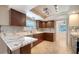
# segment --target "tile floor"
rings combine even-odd
[[[55,47],[57,47],[55,42],[44,41],[40,43],[39,44],[32,48],[31,53],[32,54],[61,54],[59,53],[64,54],[71,54],[72,52],[68,49],[64,49],[60,50]],[[59,50],[59,51],[58,52],[58,50]]]

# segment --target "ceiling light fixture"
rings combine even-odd
[[[43,8],[43,10],[48,16],[49,14],[49,9],[47,8]]]

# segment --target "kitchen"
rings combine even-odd
[[[72,31],[72,34],[71,31],[73,28],[71,30],[71,27],[79,26],[77,21],[74,22],[74,20],[72,23],[72,18],[73,18],[73,20],[76,18],[74,18],[69,16],[76,13],[78,14],[78,6],[74,6],[58,5],[9,5],[11,6],[6,5],[2,5],[1,7],[0,5],[0,13],[1,11],[0,17],[1,21],[0,19],[0,33],[1,31],[0,36],[1,37],[0,42],[1,44],[0,49],[1,47],[0,52],[2,54],[63,54],[61,53],[65,54],[69,54],[76,53],[77,46],[76,42],[74,41],[75,43],[71,42],[72,40],[71,39],[73,36],[74,35]],[[72,11],[75,11],[75,13],[72,13]],[[73,24],[78,24],[76,25]],[[76,20],[77,19],[78,19],[77,17]]]
[[[11,16],[8,16],[10,21],[8,22],[11,24],[6,24],[6,26],[4,22],[4,24],[1,24],[1,39],[4,39],[4,41],[7,45],[8,46],[7,48],[5,44],[6,49],[4,54],[6,51],[6,54],[8,51],[8,53],[19,53],[20,51],[21,54],[24,53],[22,54],[27,53],[31,53],[31,47],[35,46],[41,42],[45,40],[50,41],[51,41],[52,43],[53,39],[52,35],[53,37],[52,26],[53,24],[53,26],[54,27],[54,22],[53,20],[52,23],[53,23],[52,25],[51,25],[51,21],[34,21],[30,20],[26,21],[28,19],[26,18],[30,19],[32,19],[26,16],[26,14],[25,14],[14,9],[10,8],[9,11],[9,15]],[[22,42],[20,41],[22,41],[22,37],[26,37],[24,38],[29,39],[29,41],[25,44]],[[39,29],[35,27],[36,24],[33,22],[37,22],[39,24],[38,26],[41,28]],[[7,12],[8,12],[8,8],[10,7],[6,6],[1,6],[2,8],[0,9],[5,8],[7,8]],[[43,28],[47,28],[48,29],[42,29],[42,27],[43,24],[43,27]],[[9,42],[15,42],[13,44]],[[22,46],[23,46],[25,47],[19,48]],[[41,23],[42,25],[40,26],[39,26]],[[31,39],[33,38],[33,40],[30,40]],[[28,25],[27,26],[27,27],[24,26]],[[14,40],[16,39],[17,39],[19,40]],[[13,40],[11,40],[12,38]],[[28,45],[26,46],[24,45]],[[45,23],[47,24],[44,24]],[[47,27],[44,27],[45,26]],[[44,37],[45,36],[47,37]],[[29,38],[30,37],[32,38]],[[19,42],[16,42],[17,41]],[[22,43],[24,44],[21,44]]]

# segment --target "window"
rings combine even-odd
[[[26,19],[26,25],[29,29],[30,30],[37,28],[36,27],[36,22],[37,21],[33,20],[28,19],[27,21]]]

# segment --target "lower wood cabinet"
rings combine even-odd
[[[33,47],[40,43],[41,42],[45,40],[48,41],[53,42],[54,40],[54,34],[52,33],[40,33],[42,34],[37,34],[33,35],[33,37],[39,39],[37,41],[33,43]]]
[[[31,44],[28,44],[28,45],[21,47],[21,48],[14,51],[11,51],[7,46],[7,50],[9,54],[31,54]]]
[[[25,46],[20,48],[20,54],[31,54],[31,44],[29,44]]]
[[[53,33],[44,33],[44,40],[50,41],[53,42],[55,40],[53,39],[54,37]]]
[[[43,37],[43,33],[39,34],[32,35],[34,36],[32,37],[39,39],[37,41],[33,43],[33,48],[35,46],[44,40]]]

